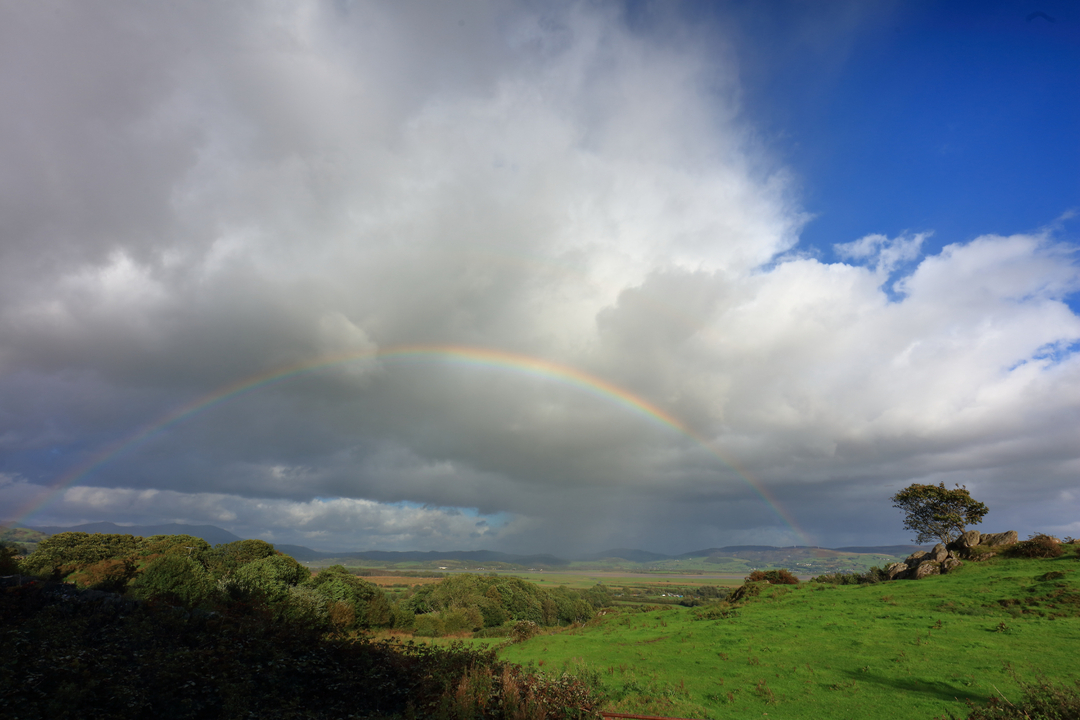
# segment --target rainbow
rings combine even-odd
[[[249,392],[311,371],[363,360],[388,360],[408,358],[428,358],[466,363],[470,365],[522,372],[567,384],[615,403],[690,438],[740,476],[762,499],[771,510],[807,545],[811,545],[806,535],[761,482],[718,451],[711,442],[662,409],[624,388],[573,367],[527,355],[478,347],[434,344],[394,346],[384,349],[340,354],[279,367],[226,385],[170,412],[131,434],[100,450],[53,482],[42,495],[28,503],[15,514],[15,521],[19,521],[36,512],[59,493],[72,486],[91,473],[160,432],[197,414]]]

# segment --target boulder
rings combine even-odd
[[[941,565],[938,561],[928,560],[920,563],[911,576],[911,578],[917,580],[928,576],[941,574]]]
[[[971,530],[964,533],[946,545],[955,557],[964,557],[969,549],[979,545],[981,535],[979,531]]]
[[[943,543],[937,543],[929,553],[929,558],[934,561],[939,562],[944,561],[948,556],[948,551]]]
[[[917,565],[925,558],[929,555],[926,551],[916,551],[909,556],[904,562],[910,567]]]
[[[888,579],[891,580],[897,579],[902,576],[909,570],[909,566],[904,563],[892,563],[885,567],[885,573]]]
[[[1016,531],[1009,531],[1001,533],[982,534],[980,538],[979,547],[993,547],[1014,544],[1018,542],[1018,535]]]
[[[950,557],[941,562],[941,573],[947,573],[962,565],[961,561],[952,557]]]
[[[969,530],[960,535],[960,536],[956,541],[962,548],[969,548],[979,545],[981,540],[981,533],[977,530]]]

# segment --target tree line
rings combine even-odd
[[[436,583],[414,587],[397,600],[391,599],[382,589],[338,564],[315,573],[265,541],[251,539],[212,546],[203,539],[188,535],[163,535],[146,538],[129,535],[65,532],[43,540],[32,554],[17,562],[18,572],[41,579],[71,583],[81,588],[120,594],[134,599],[169,604],[186,608],[258,607],[283,620],[346,631],[393,627],[425,637],[474,632],[492,636],[509,635],[518,622],[544,627],[587,621],[613,600],[602,584],[584,591],[562,587],[547,589],[514,577],[455,574]]]

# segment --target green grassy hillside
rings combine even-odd
[[[1071,549],[1066,556],[1051,560],[997,559],[967,564],[950,574],[921,580],[842,586],[807,583],[796,586],[766,586],[758,596],[737,607],[692,608],[670,607],[643,612],[623,609],[610,610],[586,627],[543,635],[502,650],[503,659],[549,669],[566,668],[602,683],[608,698],[607,710],[701,718],[767,717],[772,718],[930,718],[951,712],[963,718],[966,698],[980,704],[999,691],[1012,701],[1020,697],[1017,679],[1034,679],[1040,674],[1059,682],[1078,677],[1076,648],[1080,648],[1080,560]]]

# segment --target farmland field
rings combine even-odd
[[[584,627],[558,630],[502,649],[501,658],[550,670],[567,669],[600,682],[608,697],[607,710],[697,718],[864,718],[869,717],[930,718],[951,712],[963,718],[966,698],[980,704],[999,691],[1011,700],[1020,697],[1016,678],[1035,679],[1040,673],[1051,679],[1071,683],[1076,676],[1076,648],[1080,646],[1080,561],[1074,554],[1054,560],[994,559],[982,564],[970,562],[951,574],[922,580],[841,586],[807,583],[796,586],[765,586],[761,595],[734,609],[667,606],[650,609],[614,608]]]

